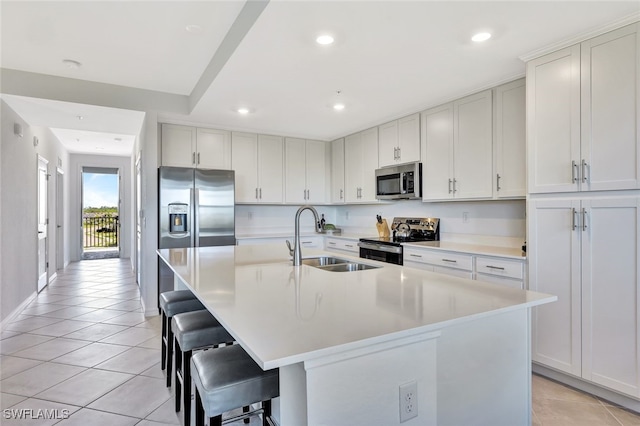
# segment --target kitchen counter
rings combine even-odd
[[[528,312],[531,307],[557,300],[555,296],[514,289],[356,258],[350,259],[381,268],[352,272],[329,272],[308,266],[292,267],[286,246],[273,245],[167,249],[158,250],[159,257],[170,266],[178,280],[193,292],[263,369],[280,368],[281,400],[275,415],[281,425],[349,424],[351,416],[361,412],[357,403],[344,405],[342,393],[350,393],[350,399],[372,407],[372,424],[397,424],[398,384],[413,379],[421,385],[420,401],[428,411],[414,425],[463,421],[467,411],[448,404],[458,395],[484,399],[483,394],[491,395],[486,420],[494,425],[492,416],[499,415],[502,420],[530,421],[530,353]],[[492,394],[490,385],[477,389],[484,380],[497,384],[504,380],[493,377],[493,373],[508,378],[511,394],[501,399]],[[362,368],[363,380],[376,379],[368,386],[380,396],[361,389],[362,394],[351,395],[364,385],[356,381],[345,383],[342,368],[348,368],[347,374],[357,376]],[[471,355],[482,356],[483,352],[492,353],[481,371],[463,359]],[[330,254],[319,250],[303,250],[303,257]],[[436,379],[441,373],[450,376],[443,382]],[[455,349],[458,345],[465,350],[462,355]],[[483,378],[490,371],[492,377]]]

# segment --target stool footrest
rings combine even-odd
[[[249,411],[245,413],[239,414],[225,419],[222,421],[222,425],[238,421],[255,415],[264,414],[264,410],[261,406],[260,408],[254,409]]]

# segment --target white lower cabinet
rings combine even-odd
[[[469,254],[463,254],[443,251],[439,250],[417,249],[405,247],[403,251],[403,266],[412,267],[469,279],[473,279],[473,256]]]
[[[325,237],[325,249],[331,251],[338,252],[348,252],[349,255],[359,256],[358,239],[351,239],[339,238]]]
[[[640,292],[640,247],[639,243],[640,221],[640,195],[621,197],[563,198],[530,200],[528,208],[529,227],[528,231],[529,289],[558,296],[558,302],[534,308],[532,316],[532,355],[533,361],[636,398],[640,397],[640,315],[638,311]]]
[[[513,288],[524,289],[524,272],[525,266],[523,261],[484,256],[476,256],[475,261],[475,272],[474,279],[481,281],[485,281],[504,286]]]

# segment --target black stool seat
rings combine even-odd
[[[271,399],[279,396],[279,369],[263,371],[239,345],[233,345],[194,354],[191,361],[192,377],[196,387],[196,426],[204,423],[203,413],[211,419],[211,424],[221,424],[221,415],[226,412],[259,402],[267,403],[263,415],[263,424],[267,424],[266,418],[271,414],[270,403]]]
[[[180,412],[181,404],[181,394],[183,394],[183,413],[185,425],[190,425],[191,401],[191,384],[190,361],[194,349],[206,347],[216,347],[221,344],[231,344],[235,340],[218,322],[209,311],[204,310],[181,313],[173,316],[171,328],[174,335],[175,367],[175,410]]]

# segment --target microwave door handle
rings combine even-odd
[[[400,174],[399,172],[400,186],[400,194],[402,194],[406,193],[407,188],[406,187],[406,174],[405,172],[401,172]]]

